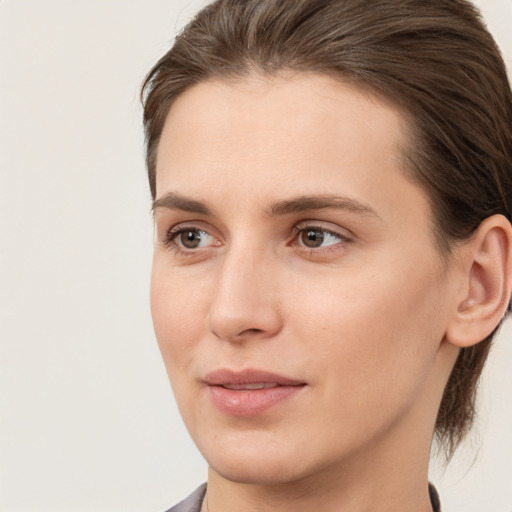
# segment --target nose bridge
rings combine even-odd
[[[271,251],[266,251],[264,247],[259,249],[247,240],[240,240],[231,246],[223,258],[222,264],[206,323],[207,328],[218,338],[230,341],[235,341],[250,337],[270,337],[280,329],[280,316],[276,296],[272,289],[272,282],[277,263],[272,261]]]

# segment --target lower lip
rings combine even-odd
[[[218,386],[209,386],[210,394],[213,404],[223,413],[234,416],[253,416],[261,414],[272,408],[297,395],[304,387],[302,384],[297,386],[279,386],[271,388],[251,390],[233,390]]]

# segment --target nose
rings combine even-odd
[[[250,339],[267,339],[273,337],[282,329],[282,319],[277,294],[278,288],[276,267],[279,265],[270,258],[243,247],[238,249],[232,248],[223,259],[215,290],[206,321],[206,328],[217,338],[225,341],[238,342]]]

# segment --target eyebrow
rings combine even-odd
[[[203,203],[199,201],[191,199],[174,192],[170,192],[153,202],[151,210],[154,214],[159,209],[181,210],[183,211],[200,214],[207,216],[212,215],[212,211]]]
[[[269,215],[283,215],[291,213],[302,212],[314,210],[331,209],[338,209],[360,214],[373,216],[380,218],[376,211],[367,204],[355,199],[349,197],[336,195],[316,195],[314,196],[301,196],[287,200],[278,201],[271,204],[267,211]]]
[[[273,202],[264,212],[270,216],[279,216],[294,213],[326,209],[331,209],[344,210],[350,212],[373,216],[380,218],[376,211],[365,203],[349,197],[336,195],[318,195],[308,196],[304,195],[285,200]],[[209,216],[213,215],[212,211],[205,203],[187,197],[175,192],[170,192],[153,202],[152,209],[153,213],[157,210],[162,209],[179,210]]]

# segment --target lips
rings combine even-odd
[[[301,392],[307,383],[276,374],[258,370],[246,370],[238,373],[224,368],[207,374],[203,380],[208,387],[213,405],[223,413],[234,416],[252,416],[261,414],[280,405]]]
[[[248,390],[267,389],[279,386],[275,383],[255,383],[253,384],[226,384],[222,386],[227,389],[238,390]]]

